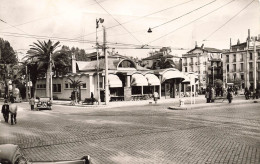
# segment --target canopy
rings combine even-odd
[[[108,77],[108,83],[110,88],[120,87],[124,86],[122,84],[122,82],[117,75],[111,74],[109,74]]]
[[[184,80],[181,82],[184,83],[189,84],[190,82],[190,77],[186,75],[184,75]]]
[[[148,82],[146,78],[141,74],[133,74],[132,77],[131,82],[131,86],[148,86]]]
[[[196,83],[198,80],[198,76],[193,73],[187,73],[185,74],[184,75],[184,81],[183,79],[182,83],[190,84],[191,80],[193,82],[191,83]]]
[[[173,79],[184,79],[184,75],[179,71],[171,70],[168,71],[162,74],[162,82],[166,81],[164,80]]]
[[[146,74],[145,76],[147,80],[149,85],[155,86],[156,85],[160,85],[160,79],[159,81],[158,77],[153,74]]]

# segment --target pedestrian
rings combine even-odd
[[[233,94],[232,91],[228,91],[227,98],[229,102],[230,103],[231,103],[233,98]]]
[[[2,107],[2,111],[5,122],[7,122],[8,124],[9,114],[9,107],[7,99],[6,101],[5,99],[4,104]]]
[[[206,88],[205,97],[207,101],[205,102],[210,103],[210,91],[209,87]]]
[[[249,98],[249,93],[250,95],[248,88],[246,86],[244,94],[245,95],[245,99],[248,100]]]
[[[153,95],[155,104],[157,104],[157,101],[159,96],[157,92],[155,91]]]
[[[91,100],[93,106],[94,104],[94,95],[92,91],[91,93]]]
[[[11,119],[11,125],[18,123],[17,122],[16,118],[17,114],[17,105],[12,102],[11,101],[11,106],[10,104],[9,108]]]
[[[29,102],[30,106],[31,106],[31,110],[34,110],[35,102],[34,98],[32,97]]]

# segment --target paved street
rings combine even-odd
[[[260,104],[238,99],[231,104],[224,102],[217,102],[213,104],[202,104],[196,108],[188,110],[170,110],[166,108],[174,103],[169,101],[164,103],[162,101],[157,105],[147,103],[138,105],[104,108],[106,107],[74,107],[63,105],[55,105],[52,111],[45,110],[39,111],[30,111],[28,103],[19,103],[18,123],[14,126],[4,123],[1,116],[0,144],[9,143],[19,144],[23,149],[25,155],[32,161],[39,161],[69,159],[73,159],[80,158],[85,155],[90,155],[93,163],[200,163],[260,163]]]

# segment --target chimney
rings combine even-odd
[[[76,73],[76,58],[74,53],[72,53],[72,73]]]
[[[196,40],[195,42],[195,48],[197,48],[198,47],[197,42]]]
[[[112,55],[115,55],[115,48],[112,48]]]
[[[248,29],[248,40],[250,40],[250,29]]]

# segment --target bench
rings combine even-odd
[[[84,104],[92,104],[92,99],[90,98],[85,98],[85,100],[81,103]],[[98,101],[94,98],[93,103],[93,104]]]

